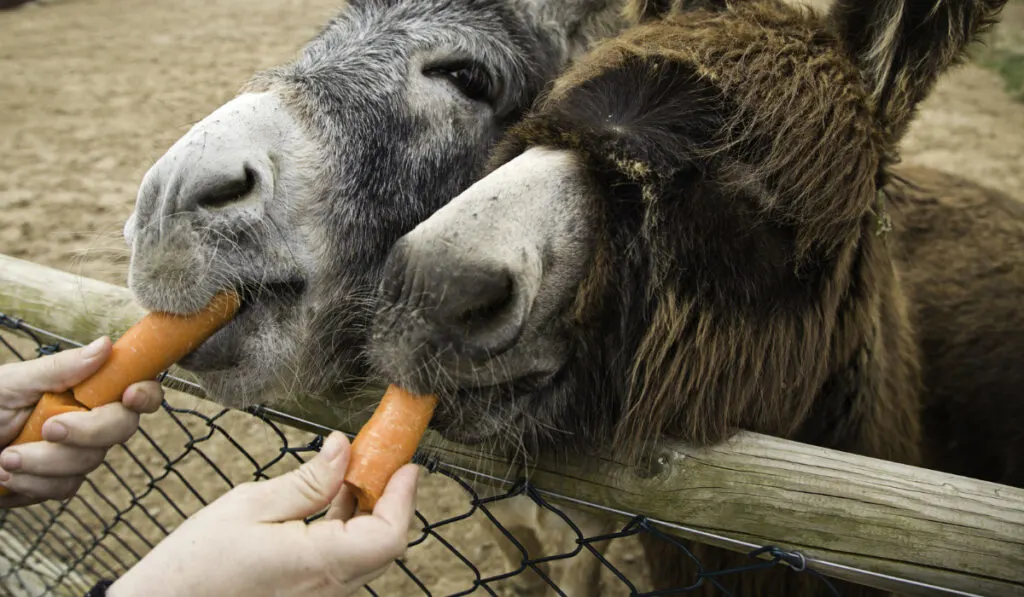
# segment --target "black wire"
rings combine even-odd
[[[78,495],[64,502],[0,511],[0,527],[28,548],[21,554],[1,552],[0,588],[44,586],[42,595],[66,589],[83,593],[101,578],[121,575],[190,515],[241,481],[270,478],[270,469],[282,463],[300,463],[323,447],[323,436],[301,431],[306,441],[293,445],[284,429],[259,406],[243,411],[221,408],[212,414],[173,406],[164,401],[160,415],[174,422],[169,426],[151,416],[143,417],[139,432],[87,480]],[[418,510],[419,535],[409,541],[408,560],[396,561],[397,567],[423,595],[433,595],[426,581],[414,572],[417,548],[431,542],[444,548],[446,564],[461,567],[469,575],[465,585],[446,593],[451,597],[473,594],[496,595],[499,584],[529,570],[560,595],[566,594],[546,572],[546,564],[589,554],[608,570],[611,583],[618,583],[629,595],[646,597],[684,593],[715,586],[722,595],[731,595],[718,580],[774,567],[786,568],[790,574],[809,574],[819,579],[832,595],[840,595],[830,581],[809,567],[804,555],[768,545],[750,553],[751,558],[769,555],[769,560],[756,559],[749,565],[707,572],[683,540],[665,532],[644,516],[635,516],[617,532],[587,538],[572,518],[523,479],[513,483],[504,491],[485,498],[452,467],[445,466],[436,456],[418,452],[413,460],[433,474],[449,478],[465,493],[467,506],[462,513],[432,522]],[[641,534],[653,535],[675,547],[698,570],[688,585],[644,593],[638,589],[639,579],[632,579],[609,560],[595,544],[635,537]],[[531,554],[489,510],[497,502],[523,496],[559,517],[575,536],[574,545],[565,552],[544,555]],[[492,525],[519,551],[520,559],[511,570],[485,571],[445,535],[458,523],[473,518]],[[68,342],[0,312],[0,325],[35,341],[37,356],[52,354]],[[51,578],[42,578],[28,563],[38,555],[59,563],[61,569]],[[245,436],[234,436],[222,422],[232,413],[251,418]],[[279,445],[272,457],[261,459],[245,448],[246,439]],[[248,463],[253,473],[237,480],[216,464],[227,461]],[[25,358],[1,335],[0,345],[20,360]],[[220,479],[223,483],[211,492],[209,479]],[[40,335],[52,336],[57,342],[43,343]],[[308,518],[307,524],[322,518],[324,511]],[[172,494],[194,503],[186,504],[171,498]],[[371,586],[365,587],[368,594],[378,595]],[[254,431],[252,423],[262,427],[263,432]]]

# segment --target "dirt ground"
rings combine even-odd
[[[133,204],[136,188],[146,170],[188,127],[234,95],[236,89],[254,72],[289,59],[339,7],[337,0],[51,0],[0,14],[0,252],[123,285],[128,255],[119,231]],[[967,176],[1024,199],[1024,104],[1013,101],[996,72],[971,64],[947,77],[924,107],[905,145],[904,159]],[[202,504],[198,496],[213,498],[227,486],[190,441],[211,429],[201,418],[183,414],[184,424],[165,414],[146,423],[153,440],[168,452],[160,455],[144,438],[135,438],[130,446],[142,463],[120,452],[111,457],[130,485],[144,484],[147,475],[162,474],[167,459],[183,453],[182,478],[169,477],[147,506],[155,517],[141,533],[152,540],[161,536],[158,524],[171,527]],[[435,595],[471,587],[470,570],[433,539],[410,552],[410,566]],[[503,568],[479,515],[447,528],[443,534],[488,574]],[[276,455],[280,440],[267,426],[240,415],[228,415],[224,421],[231,434],[264,464]],[[423,485],[419,505],[432,521],[467,509],[463,491],[436,476]],[[255,467],[219,434],[198,446],[209,459],[226,469],[234,482],[250,478]],[[1024,3],[1011,3],[995,39],[999,48],[1012,47],[1017,60],[1024,45]],[[396,569],[374,584],[380,595],[412,595],[421,593]],[[614,548],[613,561],[635,579],[645,576],[629,543]],[[109,474],[101,478],[99,492],[118,503],[131,501]],[[174,403],[211,413],[210,407],[187,397],[173,396]],[[144,549],[144,542],[136,537],[115,548],[121,552]],[[304,442],[310,436],[288,432],[292,441]],[[288,469],[287,461],[274,470]]]

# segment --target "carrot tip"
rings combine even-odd
[[[410,462],[432,416],[437,403],[437,396],[417,396],[391,384],[385,393],[370,419],[361,429],[352,443],[349,467],[344,478],[357,498],[358,509],[362,512],[371,511],[383,493],[392,475],[403,465]]]
[[[365,490],[350,482],[345,482],[356,499],[356,508],[359,513],[372,513],[373,510],[380,496],[375,496]]]

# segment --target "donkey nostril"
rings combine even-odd
[[[434,282],[423,315],[431,320],[438,334],[437,341],[451,340],[457,354],[475,360],[487,360],[513,347],[522,330],[527,316],[524,303],[520,299],[515,278],[508,268],[463,264],[453,265],[449,274]]]
[[[252,193],[257,183],[257,173],[247,165],[243,167],[242,177],[229,177],[211,179],[200,189],[196,198],[196,205],[208,208],[220,208],[240,200]]]
[[[420,246],[403,239],[393,246],[384,267],[383,282],[379,288],[378,320],[375,324],[375,338],[381,340],[393,334],[395,338],[422,349],[448,353],[456,358],[483,361],[493,358],[513,348],[525,327],[529,314],[528,300],[522,289],[522,281],[513,271],[502,263],[477,261],[461,255],[453,256],[431,243]]]
[[[510,273],[506,269],[495,273],[494,277],[479,282],[474,298],[474,305],[464,309],[458,317],[462,324],[469,327],[481,326],[493,321],[501,316],[502,312],[512,304],[514,296],[514,282]]]

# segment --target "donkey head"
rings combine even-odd
[[[669,0],[634,4],[633,15],[646,22],[604,43],[564,72],[535,110],[498,145],[488,174],[397,242],[388,260],[370,351],[380,374],[415,391],[439,393],[444,399],[433,424],[453,438],[471,442],[505,433],[564,443],[605,442],[610,431],[633,442],[668,431],[692,441],[717,441],[738,427],[778,434],[794,433],[827,383],[843,384],[837,372],[878,348],[865,339],[880,329],[900,334],[883,298],[895,282],[874,211],[878,192],[917,104],[997,14],[1001,0],[839,0],[825,17],[773,0],[691,2]],[[872,362],[862,366],[909,367],[914,364]]]
[[[245,300],[237,319],[179,364],[197,373],[211,397],[232,405],[278,388],[323,393],[334,383],[354,380],[365,369],[359,359],[368,298],[379,280],[379,270],[392,242],[480,177],[489,148],[572,56],[588,48],[591,38],[610,33],[619,13],[607,0],[352,0],[290,63],[256,75],[235,98],[195,125],[154,164],[142,181],[135,210],[124,227],[132,252],[128,284],[144,307],[172,312],[192,312],[224,287],[238,288]]]

